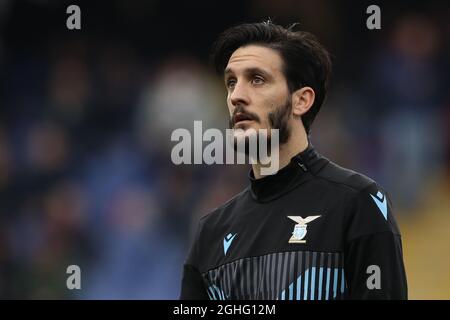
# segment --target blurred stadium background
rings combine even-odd
[[[450,1],[395,1],[257,0],[216,2],[126,1],[115,0],[96,4],[91,1],[1,0],[0,9],[0,298],[52,299],[176,299],[179,293],[182,264],[198,218],[242,189],[246,184],[247,166],[172,165],[170,158],[172,129],[181,128],[193,129],[193,120],[204,120],[203,127],[226,128],[228,119],[222,82],[207,64],[210,46],[218,34],[231,25],[271,18],[277,23],[285,25],[299,21],[302,29],[315,33],[334,55],[334,72],[330,93],[313,128],[312,141],[320,152],[338,163],[374,178],[390,192],[402,233],[410,299],[450,299]],[[69,291],[66,287],[66,267],[71,264],[80,265],[82,272],[82,290]],[[382,13],[382,30],[371,31],[366,28],[366,7],[378,3]],[[69,31],[66,27],[66,7],[75,3],[81,7],[81,31]]]

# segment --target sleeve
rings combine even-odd
[[[347,280],[348,299],[391,299],[400,300],[407,299],[407,282],[403,260],[401,236],[396,222],[392,212],[392,207],[387,194],[374,183],[359,193],[356,199],[348,227],[345,251],[345,276]]]
[[[208,300],[208,296],[205,289],[202,277],[198,270],[193,266],[186,263],[184,264],[180,298],[180,300]]]
[[[205,287],[203,279],[200,272],[198,268],[199,254],[199,236],[201,228],[202,223],[200,222],[197,230],[196,235],[192,244],[186,260],[183,266],[183,273],[182,277],[181,290],[179,298],[181,300],[208,300],[208,296]]]

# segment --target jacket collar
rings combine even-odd
[[[251,168],[248,175],[250,182],[250,189],[252,197],[256,200],[262,202],[272,201],[312,178],[314,174],[320,170],[325,165],[330,161],[323,157],[316,152],[313,146],[309,143],[306,149],[293,157],[288,165],[279,170],[276,174],[266,176],[259,179],[255,179],[254,174]]]

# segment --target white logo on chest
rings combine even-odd
[[[317,216],[309,216],[305,218],[303,218],[300,216],[286,216],[297,223],[294,228],[294,230],[290,239],[289,238],[289,243],[306,243],[306,240],[303,240],[307,233],[307,223],[311,222],[316,219],[322,216],[318,215],[315,215]]]

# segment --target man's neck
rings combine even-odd
[[[288,142],[280,146],[279,151],[279,167],[277,171],[280,170],[289,164],[292,158],[299,153],[305,150],[308,146],[308,141],[306,133],[303,130],[303,134],[300,134],[292,132],[291,137]],[[255,179],[259,179],[265,177],[261,173],[261,169],[264,165],[258,162],[258,163],[252,165],[254,175]],[[292,137],[298,137],[296,139]],[[298,134],[297,136],[294,134]]]

